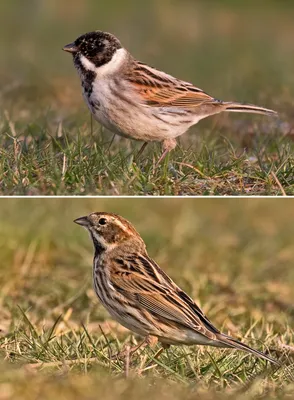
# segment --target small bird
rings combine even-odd
[[[104,126],[114,133],[129,138],[145,142],[139,152],[140,155],[149,141],[163,142],[163,152],[158,162],[159,163],[163,160],[167,153],[176,147],[176,138],[186,132],[189,128],[208,116],[225,111],[240,112],[246,112],[277,116],[276,111],[253,105],[234,102],[225,102],[214,98],[192,84],[178,79],[134,59],[115,36],[109,33],[100,31],[93,31],[78,37],[74,42],[62,47],[64,51],[72,53],[74,64],[80,76],[85,100],[94,118]]]
[[[279,362],[235,339],[222,333],[215,327],[191,298],[173,282],[171,278],[148,256],[144,241],[129,221],[120,216],[104,212],[98,212],[76,219],[74,222],[86,228],[89,232],[94,244],[93,278],[95,291],[101,302],[114,319],[125,327],[148,340],[155,338],[166,348],[172,345],[207,345],[226,348],[233,348],[246,351],[280,366]]]

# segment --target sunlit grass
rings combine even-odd
[[[212,135],[206,127],[204,133],[194,132],[188,133],[176,150],[157,168],[156,164],[161,152],[159,144],[150,144],[139,160],[134,162],[139,148],[139,144],[117,138],[110,148],[112,135],[96,130],[92,136],[87,128],[83,128],[77,133],[65,128],[58,128],[56,132],[39,126],[24,127],[25,132],[17,135],[15,125],[11,122],[3,125],[2,134],[2,148],[0,152],[0,189],[2,194],[17,195],[60,195],[64,194],[81,195],[211,195],[292,195],[294,191],[294,159],[293,154],[294,144],[289,139],[272,135],[264,137],[260,136],[254,137],[249,144],[242,144],[250,148],[240,148],[242,137],[238,138],[235,134],[230,134],[226,137],[224,128]]]

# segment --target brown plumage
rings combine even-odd
[[[203,91],[202,89],[196,87],[192,84],[175,78],[159,71],[141,62],[135,61],[129,64],[128,70],[126,74],[127,78],[134,86],[146,104],[153,107],[162,107],[189,108],[193,109],[199,107],[204,106],[208,109],[210,107],[212,113],[223,111],[257,113],[272,116],[277,116],[276,112],[266,108],[248,104],[244,104],[236,102],[226,102],[216,99]]]
[[[145,243],[133,226],[126,220],[118,215],[101,212],[74,220],[78,224],[84,226],[90,233],[93,240],[95,253],[93,273],[94,287],[97,295],[104,306],[115,319],[130,330],[144,337],[155,336],[163,345],[180,344],[190,345],[197,344],[234,348],[246,351],[278,365],[279,363],[260,351],[255,350],[237,340],[222,333],[215,327],[191,298],[173,282],[171,278],[148,256]]]

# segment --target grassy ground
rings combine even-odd
[[[293,122],[293,39],[294,31],[292,18],[294,7],[292,2],[256,1],[236,2],[226,0],[221,3],[213,1],[208,9],[205,1],[124,1],[112,0],[102,5],[93,0],[74,3],[68,0],[31,2],[13,1],[0,4],[0,11],[7,22],[0,25],[0,43],[4,56],[0,68],[0,194],[9,195],[79,194],[157,195],[294,195]],[[165,163],[155,170],[155,165],[160,153],[160,146],[152,143],[138,162],[133,163],[140,144],[117,138],[109,150],[112,134],[104,132],[96,121],[91,128],[90,116],[83,102],[78,78],[69,56],[61,51],[61,47],[86,31],[99,28],[115,33],[137,58],[197,85],[218,98],[250,102],[276,109],[280,115],[279,120],[259,116],[225,115],[203,121],[182,137],[176,150]]]
[[[0,199],[0,248],[1,252],[0,275],[0,356],[0,399],[85,399],[133,399],[142,398],[175,399],[200,397],[206,399],[249,399],[292,398],[294,391],[294,358],[293,259],[294,209],[288,200],[193,200],[67,199]],[[91,279],[92,246],[86,232],[72,222],[75,218],[97,210],[117,212],[132,221],[145,240],[149,253],[173,279],[197,301],[215,324],[224,331],[269,354],[283,362],[284,367],[276,371],[264,362],[242,352],[201,347],[173,347],[155,360],[158,348],[141,350],[129,361],[109,358],[125,346],[139,340],[113,321],[109,317],[94,295]]]

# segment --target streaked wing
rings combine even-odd
[[[196,87],[190,83],[179,80],[171,76],[137,61],[127,78],[128,80],[140,94],[146,105],[154,107],[167,107],[188,108],[192,108],[200,106],[204,104],[214,104],[218,105],[222,103],[209,95],[202,90]]]
[[[131,301],[140,309],[145,309],[160,320],[179,325],[195,330],[210,339],[216,339],[215,334],[220,333],[210,322],[192,299],[173,283],[173,281],[159,268],[156,263],[147,256],[138,256],[134,254],[126,260],[121,259],[113,266],[114,270],[111,274],[111,283],[118,292]]]

